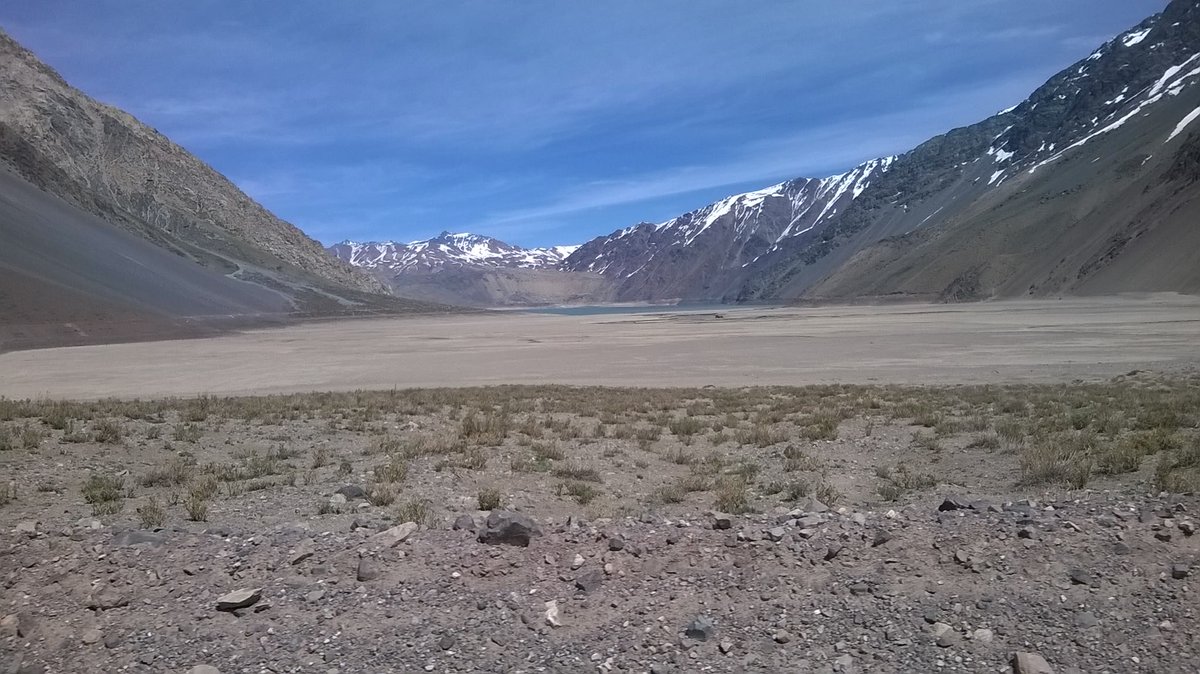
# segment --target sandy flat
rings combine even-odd
[[[1092,380],[1138,369],[1174,372],[1193,370],[1200,364],[1200,297],[1159,295],[1147,297],[1005,302],[963,305],[913,305],[727,310],[720,319],[710,313],[562,316],[513,313],[321,322],[203,339],[49,349],[0,354],[0,395],[11,397],[47,396],[77,398],[257,393],[533,383],[663,386],[794,385],[837,382],[921,384]]]

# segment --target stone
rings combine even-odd
[[[129,597],[125,594],[111,587],[106,587],[90,597],[88,604],[88,608],[95,610],[109,610],[126,606],[129,602]]]
[[[322,590],[314,590],[309,592],[305,596],[305,601],[308,603],[314,603],[319,601],[325,596],[325,592]]]
[[[701,641],[707,641],[715,632],[716,627],[712,620],[706,616],[701,615],[692,620],[685,628],[684,632],[684,636],[690,639]]]
[[[1178,525],[1179,530],[1187,536],[1191,536],[1195,534],[1197,529],[1195,524],[1191,521],[1184,520],[1179,522]]]
[[[1098,584],[1097,579],[1088,572],[1079,568],[1074,568],[1069,571],[1068,575],[1072,583],[1080,585],[1097,586]]]
[[[352,484],[348,484],[341,487],[334,492],[349,500],[365,498],[366,494],[364,488],[358,485]]]
[[[369,582],[375,580],[381,575],[381,571],[375,562],[369,557],[360,557],[356,571],[356,579],[360,582]]]
[[[982,628],[971,632],[971,640],[977,642],[984,644],[991,644],[994,639],[994,633],[991,629]]]
[[[893,538],[891,534],[884,530],[881,529],[876,531],[871,544],[872,547],[878,547],[887,543]]]
[[[585,560],[583,556],[577,553],[575,554],[571,564],[571,570],[577,570],[583,566],[585,562]]]
[[[125,547],[139,545],[150,545],[155,547],[163,545],[167,539],[162,535],[142,530],[134,530],[130,529],[116,534],[111,538],[111,545],[119,547]]]
[[[489,515],[486,521],[486,528],[478,536],[479,542],[494,545],[503,544],[524,547],[529,545],[532,537],[541,535],[541,531],[533,520],[527,516],[516,512],[504,510],[493,510]]]
[[[546,623],[552,627],[560,627],[562,624],[559,618],[559,609],[557,604],[557,600],[546,601],[544,605],[545,607],[544,619]]]
[[[378,549],[383,549],[394,548],[406,540],[414,533],[418,530],[419,526],[414,522],[406,522],[369,537],[367,542],[368,546]]]
[[[844,674],[851,674],[854,670],[854,657],[848,654],[843,654],[833,660],[833,668],[835,672],[840,672]]]
[[[826,561],[831,561],[842,551],[843,547],[840,543],[832,543],[827,548],[823,558]]]
[[[1190,572],[1190,565],[1185,563],[1176,563],[1171,566],[1171,575],[1173,579],[1181,580],[1187,578]]]
[[[334,493],[329,499],[329,503],[334,506],[343,505],[347,503],[347,498],[342,494],[338,493]]]
[[[786,644],[792,641],[792,635],[788,631],[780,629],[773,634],[773,640],[779,644]]]
[[[958,642],[958,635],[953,631],[947,631],[936,638],[936,645],[942,648],[949,648],[955,646]]]
[[[712,528],[718,530],[727,530],[732,528],[733,524],[733,517],[728,514],[714,511],[712,514],[713,520]]]
[[[220,670],[214,666],[203,664],[201,665],[197,665],[188,670],[188,674],[221,674]]]
[[[718,646],[719,650],[722,654],[728,654],[732,651],[734,647],[734,643],[730,639],[726,638],[727,639],[722,639]]]
[[[865,526],[867,522],[867,517],[862,513],[855,512],[851,518],[854,523],[860,526]]]
[[[765,531],[767,539],[773,542],[778,542],[782,541],[787,531],[782,527],[775,527]]]
[[[31,520],[27,520],[18,523],[16,526],[16,532],[30,536],[36,535],[38,531],[38,522]]]
[[[596,589],[603,583],[604,575],[602,571],[598,570],[592,570],[577,577],[574,582],[576,588],[583,593],[589,593]]]
[[[1054,671],[1043,657],[1039,654],[1026,652],[1015,652],[1011,658],[1012,674],[1054,674]]]
[[[1022,539],[1034,539],[1036,535],[1036,531],[1031,527],[1026,526],[1018,530],[1018,537]]]
[[[299,544],[292,552],[289,558],[290,565],[297,565],[313,556],[314,552],[314,542],[310,539],[306,539]]]
[[[1074,623],[1076,627],[1084,629],[1095,627],[1100,623],[1094,614],[1090,612],[1080,612],[1075,615],[1074,619]]]
[[[465,531],[476,532],[476,525],[474,517],[468,514],[460,514],[454,521],[452,525],[452,529],[458,531]]]
[[[82,642],[87,645],[93,645],[98,643],[103,639],[103,635],[99,629],[91,628],[83,631],[81,638]]]
[[[796,509],[804,513],[825,513],[829,511],[829,507],[815,498],[816,497],[808,496],[798,504]]]
[[[217,610],[222,611],[233,611],[249,607],[260,601],[262,594],[262,588],[246,588],[233,591],[218,598],[216,605]]]
[[[965,499],[955,496],[946,496],[940,506],[939,504],[938,511],[942,512],[960,510],[970,509],[972,506],[971,502]]]
[[[449,634],[445,634],[439,639],[438,643],[439,647],[443,650],[450,650],[454,646],[455,642],[455,638]]]
[[[622,551],[625,547],[625,540],[619,535],[612,535],[608,537],[608,549],[611,551]]]

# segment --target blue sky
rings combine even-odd
[[[661,221],[723,197],[794,177],[830,175],[873,157],[900,152],[952,127],[972,123],[1019,101],[1050,76],[1166,5],[1166,0],[829,0],[736,2],[732,0],[528,0],[521,2],[427,0],[335,2],[318,1],[0,0],[0,25],[88,94],[129,111],[214,166],[270,209],[322,241],[426,238],[444,229],[492,235],[523,246],[576,243],[640,221]]]

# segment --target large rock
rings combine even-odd
[[[371,537],[368,541],[368,545],[375,548],[392,548],[397,546],[418,530],[418,525],[413,522],[406,522],[386,530]]]
[[[699,641],[706,641],[715,634],[716,627],[712,620],[705,615],[698,616],[685,627],[684,634],[687,638]]]
[[[233,611],[249,607],[260,601],[262,594],[262,588],[246,588],[233,591],[218,598],[216,605],[217,610],[222,611]]]
[[[161,535],[142,530],[130,529],[114,535],[111,542],[113,546],[122,547],[141,545],[160,546],[166,542],[166,538]]]
[[[1054,671],[1044,658],[1038,654],[1025,652],[1017,652],[1013,654],[1011,664],[1013,674],[1054,674]]]
[[[541,531],[532,519],[520,513],[504,510],[494,510],[489,515],[486,521],[486,528],[479,535],[478,539],[481,543],[492,544],[504,544],[525,547],[529,545],[532,537],[541,535]]]

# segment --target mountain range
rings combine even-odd
[[[800,178],[725,199],[660,223],[641,222],[585,242],[555,266],[558,271],[598,275],[602,297],[624,301],[681,301],[764,302],[894,300],[962,301],[1009,297],[1166,291],[1200,293],[1200,233],[1196,186],[1200,137],[1200,2],[1175,0],[1162,12],[1104,44],[1084,59],[1051,78],[1022,102],[978,123],[937,136],[902,155],[869,160],[843,174],[819,179]],[[403,270],[395,269],[389,281],[399,294],[410,292]]]
[[[328,249],[259,205],[210,166],[127,113],[86,96],[4,33],[0,33],[0,260],[0,350],[38,345],[187,336],[298,318],[448,310],[446,305],[480,306],[645,301],[767,302],[950,301],[1158,291],[1200,293],[1200,1],[1176,0],[1052,78],[1016,105],[974,124],[948,131],[902,154],[872,159],[836,176],[795,179],[721,200],[662,222],[639,222],[574,246],[526,249],[479,235],[445,233],[423,242],[339,243]]]

